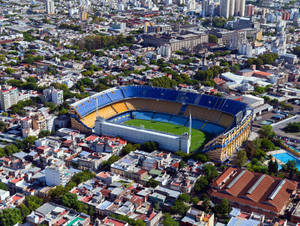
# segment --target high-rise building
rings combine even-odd
[[[233,0],[221,0],[220,5],[220,16],[227,18],[229,18],[230,14],[229,12],[230,10],[230,2]]]
[[[254,5],[250,5],[252,4],[246,6],[246,16],[250,17],[253,16],[254,12]]]
[[[235,15],[238,16],[244,16],[245,14],[245,0],[221,0],[220,7],[220,16],[222,16],[226,18],[228,18]]]
[[[0,89],[0,103],[1,109],[5,111],[11,107],[12,105],[17,104],[17,103],[19,99],[19,93],[16,87],[6,86],[2,86]]]
[[[234,15],[243,17],[245,14],[245,0],[235,0],[235,2]]]
[[[48,15],[56,14],[55,13],[55,7],[54,0],[46,0],[46,11]]]

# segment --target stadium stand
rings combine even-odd
[[[125,102],[128,107],[128,109],[133,110],[142,110],[158,112],[166,113],[171,114],[177,114],[179,113],[182,106],[182,105],[183,104],[164,101],[144,99],[130,99],[132,100],[128,100]]]
[[[231,126],[233,122],[233,116],[230,115],[225,113],[221,113],[221,115],[218,121],[217,120],[217,124],[219,124],[224,127],[227,128]]]
[[[126,111],[128,111],[128,109],[124,102],[118,102],[120,103],[116,103],[111,106],[119,113],[122,113]]]
[[[168,123],[172,116],[168,114],[156,113],[154,114],[152,119],[155,121],[166,122]]]
[[[86,133],[91,133],[95,123],[96,115],[96,109],[99,109],[98,114],[105,119],[111,121],[120,123],[133,117],[137,117],[148,120],[168,120],[169,123],[188,126],[188,119],[190,112],[192,116],[192,127],[196,129],[200,129],[209,133],[215,133],[216,137],[204,145],[202,151],[207,153],[213,159],[223,161],[234,153],[236,149],[242,145],[242,142],[246,140],[249,135],[251,128],[253,110],[247,106],[247,104],[229,99],[208,95],[147,86],[123,86],[109,89],[79,101],[72,104],[70,111],[72,127]],[[149,112],[145,114],[137,111],[144,111]],[[165,114],[170,114],[167,116],[161,116]]]
[[[196,106],[189,105],[187,108],[185,113],[184,114],[187,118],[191,112],[192,118],[203,120],[211,122],[216,123],[220,116],[221,112],[200,107]]]
[[[133,112],[132,114],[134,119],[150,120],[152,120],[153,114],[155,113],[151,112],[142,112],[136,111],[138,112]]]
[[[177,125],[181,125],[188,126],[188,118],[181,117],[177,116],[173,116],[170,120],[170,122]]]
[[[223,132],[224,132],[225,129],[223,127],[210,123],[206,123],[202,126],[201,130],[204,132],[214,134],[219,134]]]

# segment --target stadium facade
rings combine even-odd
[[[119,136],[132,142],[141,143],[145,141],[157,141],[163,149],[169,150],[174,152],[180,150],[188,152],[190,144],[182,141],[188,140],[186,134],[179,136],[128,126],[122,124],[123,122],[133,119],[153,120],[185,126],[189,126],[189,114],[192,118],[192,127],[210,134],[213,138],[200,149],[209,155],[212,160],[224,161],[236,151],[248,137],[250,133],[253,110],[244,103],[224,98],[209,95],[199,94],[155,87],[145,86],[123,86],[109,89],[84,99],[72,104],[70,110],[72,127],[86,133],[94,132],[103,135]],[[167,137],[171,139],[162,139]]]

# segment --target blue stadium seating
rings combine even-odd
[[[116,89],[115,90],[108,93],[108,95],[113,102],[118,101],[124,99],[123,93],[120,91],[122,90]]]
[[[131,119],[132,119],[131,113],[127,112],[125,113],[124,113],[115,117],[114,117],[108,120],[111,122],[120,123],[122,123]]]
[[[141,112],[137,111],[132,113],[133,114],[133,118],[137,119],[148,120],[152,120],[152,117],[154,113],[152,112]]]
[[[225,129],[223,127],[210,123],[206,123],[202,129],[200,129],[204,132],[214,134],[216,135],[221,133],[224,132]]]
[[[169,122],[177,125],[185,125],[187,123],[188,125],[187,120],[188,122],[188,118],[185,117],[173,116],[170,120]]]
[[[155,113],[152,119],[155,121],[165,122],[169,122],[169,121],[171,117],[172,116],[168,114],[156,113]]]
[[[200,130],[204,123],[204,122],[199,120],[193,119],[192,120],[192,128]]]

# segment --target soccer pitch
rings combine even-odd
[[[163,132],[176,135],[181,135],[185,132],[189,132],[189,128],[184,126],[171,124],[171,123],[162,122],[145,120],[137,119],[133,119],[123,123],[123,124],[136,127],[138,128],[142,128],[154,130]],[[195,129],[192,128],[191,148],[191,152],[196,150],[203,145],[206,139],[206,137],[205,133],[199,130]]]

